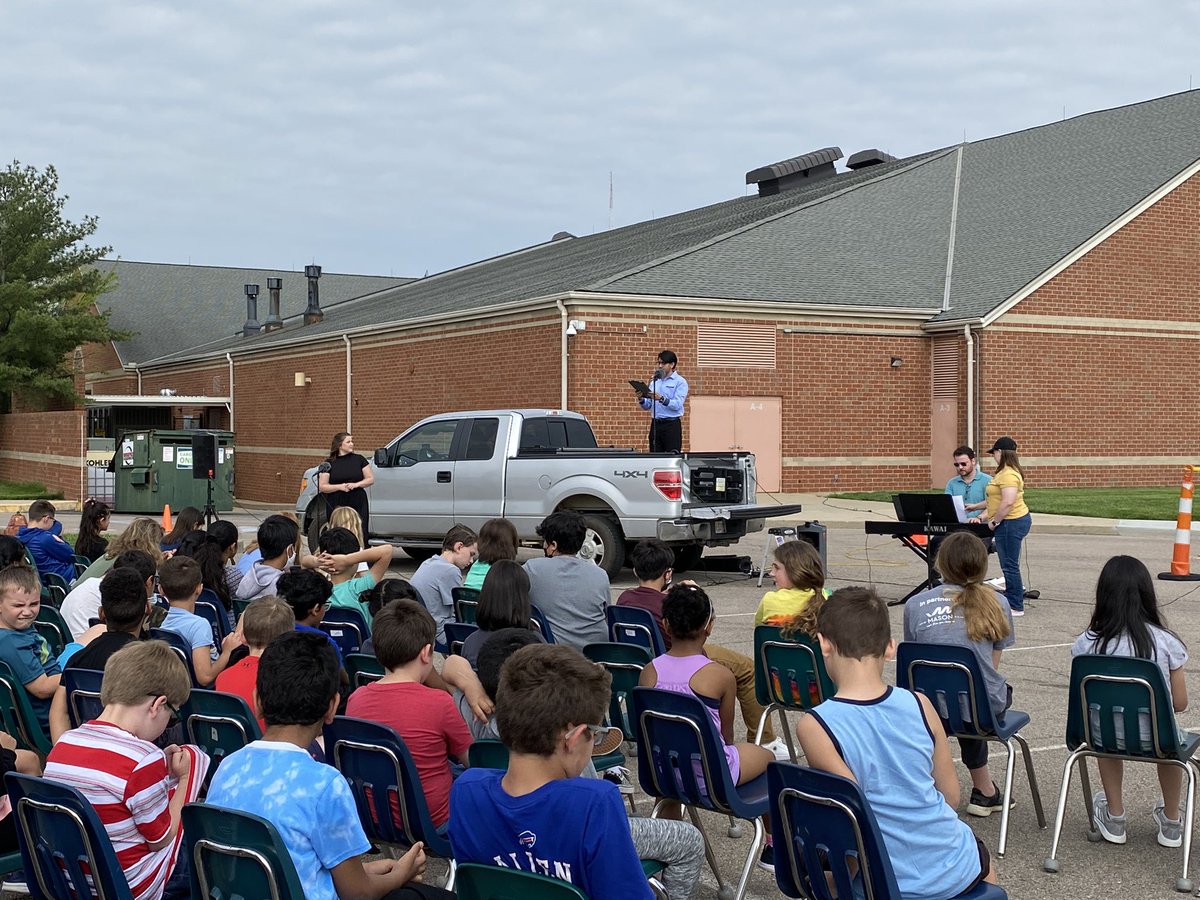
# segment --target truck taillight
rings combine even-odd
[[[653,483],[655,488],[669,500],[677,501],[682,499],[682,473],[677,470],[661,470],[653,472]]]

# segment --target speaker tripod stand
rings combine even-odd
[[[213,501],[213,495],[214,473],[210,471],[206,479],[206,503],[203,509],[202,514],[205,524],[206,530],[210,528],[213,522],[220,520],[220,516],[215,509]]]

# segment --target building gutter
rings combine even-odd
[[[234,366],[232,356],[228,353],[224,354],[228,364],[229,396],[231,398],[227,407],[229,414],[229,431],[234,433]]]
[[[567,338],[568,316],[567,308],[561,299],[556,299],[555,303],[560,313],[560,409],[567,410],[568,396],[568,342]]]
[[[971,329],[969,325],[964,324],[963,328],[966,345],[967,394],[966,427],[965,431],[968,441],[974,441],[974,366],[975,362],[974,343]]]
[[[346,394],[345,427],[347,432],[352,432],[352,359],[351,340],[349,334],[343,333],[342,338],[345,345],[345,372]]]
[[[942,312],[940,307],[916,306],[906,308],[799,302],[704,298],[698,297],[582,291],[570,291],[565,299],[593,307],[615,307],[627,312],[642,307],[661,316],[666,305],[672,311],[728,316],[748,313],[765,314],[781,321],[790,317],[824,318],[831,313],[853,318],[927,321]]]

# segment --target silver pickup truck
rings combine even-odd
[[[420,421],[373,455],[374,484],[369,489],[371,536],[399,545],[411,558],[424,559],[439,551],[443,534],[456,522],[478,529],[488,518],[505,517],[514,522],[522,541],[536,541],[536,528],[545,516],[559,509],[575,509],[587,519],[588,535],[581,555],[596,560],[612,577],[621,571],[628,548],[641,539],[656,537],[675,547],[678,572],[695,565],[706,546],[725,546],[763,528],[765,518],[799,513],[800,506],[756,506],[755,460],[752,453],[649,454],[626,449],[600,449],[585,416],[560,410],[525,409],[460,412],[437,415]],[[314,536],[326,519],[326,504],[316,490],[316,466],[306,471],[295,509],[307,535]]]

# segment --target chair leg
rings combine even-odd
[[[1190,762],[1185,762],[1181,765],[1187,777],[1183,841],[1183,874],[1176,884],[1176,890],[1183,893],[1191,893],[1195,887],[1193,881],[1188,877],[1195,806],[1196,770]]]
[[[1056,858],[1059,841],[1065,815],[1065,810],[1070,787],[1071,770],[1077,759],[1076,754],[1072,753],[1068,757],[1064,766],[1055,818],[1050,855],[1043,861],[1043,868],[1046,872],[1055,873],[1059,871],[1059,864]]]
[[[453,892],[455,887],[457,863],[455,859],[451,858],[448,860],[449,866],[448,873],[446,881],[443,887],[446,891]]]
[[[1011,739],[1003,742],[1006,752],[1005,780],[1002,795],[1002,809],[1000,829],[997,851],[997,857],[1003,858],[1006,851],[1010,813],[1010,806],[1014,774],[1015,750]]]
[[[1032,760],[1029,746],[1025,738],[1018,732],[1012,736],[1018,743],[1022,751],[1027,776],[1038,822],[1041,829],[1045,829],[1047,825],[1038,783]]]
[[[773,703],[764,708],[757,727],[754,739],[755,745],[761,745],[764,730],[770,716],[773,711],[783,709],[776,704]],[[784,720],[786,729],[786,718]]]
[[[1091,842],[1097,842],[1103,839],[1099,832],[1093,813],[1093,793],[1088,768],[1086,755],[1080,755],[1078,759],[1081,781],[1083,788],[1083,798],[1085,805],[1087,819],[1089,830],[1087,839]]]
[[[788,748],[791,761],[796,763],[798,759],[793,735],[787,717],[785,708],[779,707],[779,714],[782,730],[786,744]]]
[[[689,817],[696,828],[700,831],[704,844],[706,860],[718,884],[718,900],[732,900],[732,889],[723,881],[717,860],[713,852],[706,832],[697,812],[692,806],[686,807]],[[653,816],[657,815],[664,800],[655,805]]]
[[[647,880],[652,893],[656,900],[670,900],[669,896],[663,884],[657,877],[651,876]]]
[[[765,829],[761,817],[757,817],[753,820],[754,830],[754,835],[739,881],[734,900],[743,900],[746,892],[751,875],[761,852],[765,837]]]

